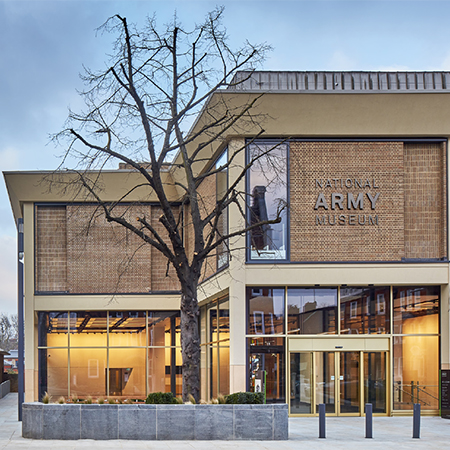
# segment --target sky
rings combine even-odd
[[[69,108],[79,112],[83,103],[77,92],[84,88],[79,74],[83,72],[83,66],[98,70],[105,67],[114,37],[96,32],[108,17],[118,14],[127,17],[127,21],[142,24],[147,16],[155,16],[158,23],[164,24],[170,21],[175,11],[182,23],[188,25],[201,22],[207,13],[219,5],[225,5],[224,23],[230,36],[230,43],[236,46],[248,39],[252,43],[267,43],[274,47],[263,66],[264,70],[334,71],[385,70],[450,71],[450,29],[444,20],[450,16],[450,1],[366,0],[341,1],[337,0],[229,0],[215,1],[127,0],[118,1],[102,0],[56,0],[42,1],[0,0],[0,171],[51,170],[59,166],[62,149],[56,147],[49,137],[63,128]],[[0,313],[15,313],[17,308],[16,279],[16,229],[3,179],[0,183]]]

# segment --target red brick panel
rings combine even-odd
[[[403,142],[293,142],[290,147],[290,213],[291,261],[399,261],[404,255],[404,235]],[[355,201],[362,194],[363,210],[358,203],[355,208],[351,202],[349,207],[349,193]],[[315,209],[320,194],[323,194],[328,210],[321,206],[325,202],[319,202],[319,207]],[[373,210],[369,196],[373,198],[379,194]],[[323,187],[317,186],[317,179]],[[333,209],[333,193],[335,201]],[[342,198],[341,204],[337,203]],[[358,185],[355,180],[363,186]]]

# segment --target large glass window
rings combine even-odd
[[[213,302],[201,308],[200,326],[201,346],[201,355],[202,397],[207,398],[216,398],[220,395],[225,395],[229,394],[230,379],[229,368],[230,325],[229,316],[229,300],[226,298],[221,300]]]
[[[249,361],[249,389],[253,392],[263,388],[264,373],[266,383],[265,387],[266,399],[267,403],[281,402],[285,402],[285,339],[282,337],[269,336],[271,337],[251,338],[247,338]]]
[[[88,397],[111,396],[121,398],[145,398],[149,392],[170,391],[177,395],[181,395],[182,380],[181,375],[182,364],[180,334],[180,311],[160,311],[156,312],[134,311],[84,311],[80,312],[38,312],[39,399],[47,392],[54,397],[75,395],[80,398]]]
[[[287,229],[288,225],[286,208],[287,200],[287,144],[278,144],[263,142],[248,145],[248,161],[253,163],[249,172],[248,185],[248,205],[249,223],[256,226],[250,232],[248,236],[251,260],[278,260],[287,259]],[[264,222],[277,219],[281,222],[269,224]]]
[[[336,334],[337,303],[337,288],[288,288],[287,300],[288,316],[288,334]]]
[[[423,410],[439,410],[439,316],[440,290],[439,286],[429,287],[417,287],[402,287],[394,288],[393,299],[393,329],[394,333],[393,342],[393,362],[394,384],[393,389],[394,409],[401,410],[411,410],[414,403],[420,403]]]
[[[387,287],[365,288],[354,287],[350,288],[341,288],[340,294],[341,316],[341,326],[340,330],[341,334],[385,334],[390,332],[390,289]]]
[[[228,161],[228,154],[226,150],[216,162],[215,167],[218,171],[216,175],[216,202],[223,200],[223,199],[228,189],[228,167],[226,165]],[[217,268],[220,269],[228,264],[228,241],[224,241],[217,249]],[[219,218],[217,226],[218,238],[228,234],[228,209],[225,209]]]
[[[280,334],[284,333],[285,301],[285,288],[277,288],[273,289],[264,287],[262,288],[247,288],[248,314],[248,328],[247,333],[251,335],[263,335]]]
[[[436,334],[439,330],[439,287],[402,287],[394,289],[394,334]]]

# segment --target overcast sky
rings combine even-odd
[[[140,1],[76,0],[40,1],[0,0],[0,171],[51,169],[58,167],[60,150],[49,142],[49,135],[58,132],[63,126],[69,106],[76,110],[81,103],[76,90],[83,88],[79,77],[84,65],[93,69],[104,67],[113,36],[100,35],[95,31],[109,16],[120,14],[132,22],[142,23],[146,16],[155,13],[159,23],[169,22],[175,10],[184,25],[202,21],[206,13],[219,4],[225,5],[225,24],[234,44],[247,40],[256,43],[267,42],[274,48],[263,68],[268,70],[450,70],[450,30],[446,21],[450,14],[450,1],[368,1],[232,0],[217,2],[210,1],[168,0]],[[0,184],[0,312],[16,312],[16,230],[3,180]]]

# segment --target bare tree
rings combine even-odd
[[[7,351],[14,349],[17,349],[18,325],[17,314],[9,315],[1,312],[0,317],[0,348]]]
[[[138,30],[121,16],[111,17],[103,27],[105,31],[118,34],[110,64],[106,70],[98,73],[88,70],[83,77],[88,88],[83,93],[87,109],[80,113],[70,112],[68,127],[57,138],[69,138],[69,143],[61,170],[70,156],[80,158],[77,166],[71,169],[78,189],[85,192],[98,203],[108,221],[122,225],[163,254],[175,271],[181,287],[181,328],[183,400],[190,394],[198,401],[200,393],[199,371],[200,359],[200,343],[198,325],[199,312],[197,290],[205,260],[226,245],[231,237],[241,235],[265,224],[278,223],[285,204],[281,204],[276,219],[245,220],[246,198],[237,188],[252,164],[267,153],[267,148],[255,155],[228,186],[212,208],[205,210],[198,192],[199,183],[229,167],[241,148],[219,167],[209,166],[203,152],[231,131],[242,130],[250,124],[258,137],[264,132],[252,110],[259,97],[249,95],[244,102],[229,102],[228,97],[219,95],[221,90],[241,81],[233,81],[237,72],[245,71],[249,74],[264,58],[269,48],[266,44],[252,45],[248,42],[238,49],[229,48],[227,34],[221,23],[224,8],[218,8],[207,15],[204,21],[189,31],[180,24],[177,18],[162,29],[158,29],[154,18],[149,19],[145,27]],[[165,231],[162,235],[143,214],[133,221],[118,208],[138,186],[133,187],[126,195],[114,202],[106,202],[102,198],[98,175],[113,160],[117,160],[138,173],[143,181],[138,185],[150,187],[158,199],[162,213],[159,219]],[[236,204],[244,219],[242,228],[229,233],[220,226],[223,216],[231,204]],[[172,185],[168,185],[163,173],[167,170],[169,160],[171,169],[179,173]],[[183,237],[183,228],[192,227],[192,236],[189,252]],[[175,202],[167,192],[175,187],[182,193]],[[192,126],[200,111],[207,120]]]

